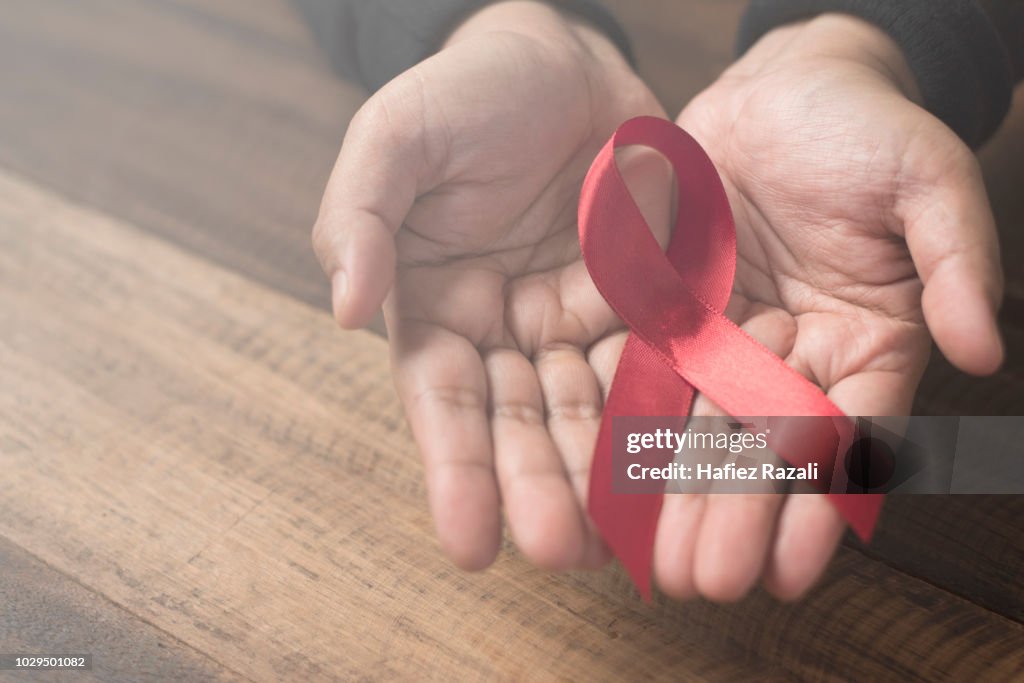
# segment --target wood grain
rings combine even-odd
[[[434,544],[417,461],[388,380],[384,342],[365,333],[337,334],[329,316],[124,225],[8,175],[0,175],[0,379],[0,448],[5,476],[0,482],[0,537],[207,659],[250,680],[520,679],[529,676],[566,680],[670,679],[731,680],[960,680],[967,673],[1005,680],[1024,672],[1024,627],[847,549],[811,600],[785,608],[761,596],[735,606],[642,604],[618,570],[556,578],[533,569],[508,549],[494,569],[469,576],[450,569]]]
[[[870,556],[937,585],[1018,622],[1024,622],[1024,587],[1020,579],[1024,556],[1024,496],[935,495],[931,496],[891,496],[887,501],[884,515],[871,545],[862,549]]]

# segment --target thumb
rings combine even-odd
[[[403,223],[417,196],[419,179],[427,163],[424,157],[426,128],[421,110],[423,98],[407,91],[419,85],[401,77],[375,95],[356,113],[348,127],[340,153],[327,185],[313,233],[313,246],[323,269],[331,281],[333,314],[342,327],[352,329],[368,324],[381,306],[394,282],[396,262],[395,234]]]
[[[932,151],[921,168],[932,168],[933,181],[916,183],[897,208],[904,223],[905,237],[917,270],[924,284],[922,306],[927,324],[939,348],[951,363],[971,374],[986,375],[995,372],[1004,360],[1004,350],[997,325],[997,313],[1003,294],[1003,281],[996,228],[979,165],[967,147],[958,142],[944,158]]]

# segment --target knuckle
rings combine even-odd
[[[413,406],[428,404],[433,404],[452,410],[461,412],[482,410],[483,406],[483,398],[479,392],[463,387],[432,387],[424,390],[414,396],[411,402]]]
[[[544,418],[542,413],[536,406],[522,402],[504,402],[493,406],[492,413],[494,417],[498,417],[527,425],[539,425],[544,423]]]
[[[578,422],[593,420],[599,418],[601,414],[600,408],[593,403],[582,401],[569,401],[550,406],[548,412],[550,419]]]

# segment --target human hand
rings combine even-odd
[[[1002,285],[995,226],[975,157],[953,132],[915,103],[917,86],[896,45],[881,31],[852,17],[829,15],[771,32],[683,111],[677,122],[701,142],[720,170],[736,219],[739,251],[734,292],[726,314],[820,387],[849,415],[907,415],[930,351],[929,331],[946,357],[963,370],[980,375],[995,371],[1004,355],[995,321]],[[763,576],[767,588],[782,599],[801,596],[823,571],[843,531],[843,522],[823,495],[666,496],[656,543],[655,574],[662,589],[678,598],[700,594],[722,600],[738,599]],[[697,398],[693,414],[717,412],[705,397]]]
[[[622,121],[640,115],[665,116],[658,103],[607,38],[537,2],[504,2],[483,9],[457,29],[440,52],[399,77],[372,97],[353,119],[325,194],[313,238],[317,253],[332,282],[334,314],[344,328],[366,324],[384,300],[396,385],[425,464],[431,509],[442,546],[457,565],[471,570],[489,565],[500,546],[502,505],[514,540],[528,558],[542,567],[561,569],[602,564],[609,555],[584,513],[589,471],[603,400],[626,332],[595,289],[580,258],[576,224],[577,201],[582,181],[597,152]],[[658,155],[639,153],[623,158],[624,171],[640,201],[667,240],[670,171]]]

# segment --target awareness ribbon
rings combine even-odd
[[[599,291],[631,331],[622,353],[603,414],[591,472],[588,511],[602,535],[646,600],[651,598],[650,576],[656,528],[663,496],[613,492],[612,425],[615,416],[688,416],[695,391],[701,391],[731,416],[826,416],[843,419],[844,413],[817,387],[729,320],[723,313],[731,295],[736,262],[736,232],[728,199],[715,167],[698,143],[673,122],[644,116],[625,122],[598,154],[583,185],[579,208],[579,234],[584,261]],[[674,167],[678,190],[678,215],[668,250],[663,252],[624,182],[614,159],[616,147],[643,145],[662,153]],[[870,538],[882,504],[882,495],[828,494],[830,501],[864,542]],[[829,470],[835,453],[813,453],[806,440],[790,439],[772,445],[777,454],[793,466],[826,459]],[[852,428],[839,437],[849,443]]]

